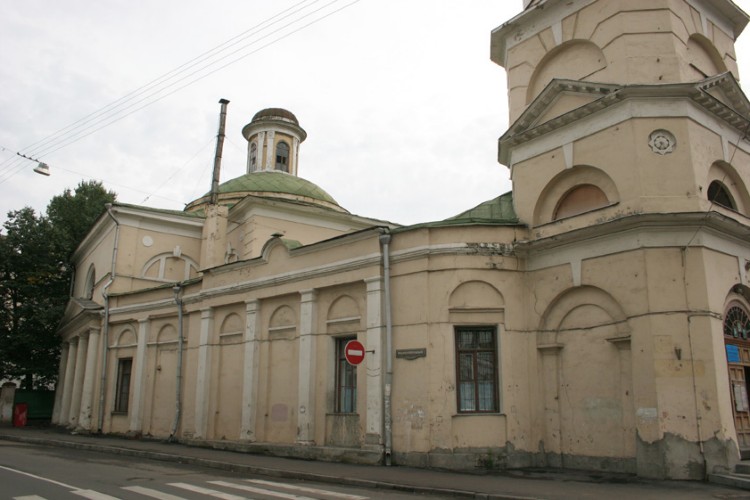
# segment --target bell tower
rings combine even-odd
[[[620,464],[624,470],[644,476],[699,480],[716,471],[729,470],[742,454],[750,456],[750,409],[745,402],[749,386],[744,381],[750,362],[726,354],[744,342],[722,323],[735,303],[750,311],[750,107],[750,102],[740,87],[734,44],[750,18],[730,0],[524,0],[524,11],[491,33],[491,59],[507,70],[510,126],[498,141],[498,160],[510,169],[515,213],[529,231],[519,245],[534,293],[533,324],[541,325],[536,342],[540,385],[529,390],[536,424],[529,426],[529,443],[540,443],[543,459],[554,465]],[[606,391],[588,384],[598,371],[586,364],[594,358],[623,369]],[[537,306],[540,290],[552,288],[549,307]],[[615,408],[616,427],[606,428],[605,408]],[[604,323],[618,332],[596,331]]]
[[[727,72],[738,78],[734,42],[748,22],[747,15],[729,0],[579,0],[572,1],[551,0],[524,0],[524,12],[492,32],[491,59],[506,69],[509,93],[510,121],[514,121],[554,78],[614,84],[660,84],[693,82]]]
[[[529,0],[523,12],[491,33],[491,59],[507,70],[509,107],[511,127],[499,140],[499,162],[510,167],[514,193],[514,206],[520,219],[532,227],[546,226],[541,235],[589,226],[592,220],[580,214],[596,212],[599,219],[638,213],[690,212],[703,211],[714,205],[708,191],[729,202],[729,209],[750,214],[750,193],[739,181],[740,171],[732,165],[733,153],[744,139],[744,114],[750,112],[748,101],[740,89],[734,43],[748,22],[748,16],[730,0]]]
[[[248,142],[247,173],[262,171],[279,171],[298,176],[299,146],[307,137],[305,130],[301,128],[295,115],[287,110],[279,108],[267,108],[256,113],[251,122],[243,128],[242,133]]]

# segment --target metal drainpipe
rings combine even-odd
[[[386,229],[379,239],[382,246],[383,260],[385,307],[386,339],[386,369],[384,393],[384,421],[385,443],[385,466],[391,466],[392,442],[392,398],[391,400],[393,371],[392,366],[392,330],[390,276],[389,244],[391,240],[390,230]]]
[[[109,314],[109,299],[108,290],[114,281],[116,274],[116,264],[119,240],[120,224],[112,212],[112,204],[108,202],[105,206],[108,214],[115,223],[115,233],[110,278],[104,287],[102,293],[104,300],[104,323],[102,331],[102,364],[100,388],[97,432],[101,433],[103,429],[104,409],[104,403],[106,388],[106,379],[108,352]]]
[[[176,375],[176,391],[175,414],[172,429],[168,441],[172,442],[176,441],[176,435],[179,425],[181,417],[181,396],[182,374],[183,352],[183,302],[181,296],[182,287],[178,285],[173,286],[174,299],[178,309],[178,355]]]

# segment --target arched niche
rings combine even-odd
[[[707,38],[700,34],[692,34],[688,40],[687,47],[687,56],[684,62],[689,66],[688,71],[693,73],[696,81],[726,72],[727,68],[720,54],[712,42]]]
[[[745,183],[735,168],[729,163],[722,161],[716,161],[710,166],[703,191],[704,195],[708,201],[714,205],[719,205],[742,214],[746,215],[750,206],[750,197]]]
[[[604,171],[593,166],[579,165],[561,172],[550,180],[539,195],[534,212],[533,220],[535,225],[539,225],[547,223],[565,216],[570,216],[592,210],[612,205],[619,201],[619,194],[614,182]]]
[[[468,281],[457,286],[450,295],[449,300],[449,307],[451,310],[464,309],[488,309],[501,308],[505,305],[503,295],[492,285],[483,281]]]
[[[297,320],[295,311],[289,305],[282,305],[275,309],[273,313],[271,314],[269,322],[269,331],[276,331],[296,328]]]
[[[243,333],[244,329],[244,322],[241,317],[241,316],[235,313],[229,313],[224,319],[221,324],[220,331],[220,335]]]
[[[177,341],[178,339],[178,333],[174,325],[169,324],[163,326],[159,331],[156,339],[158,344],[160,344]]]
[[[605,193],[598,187],[592,184],[582,184],[574,187],[564,194],[558,203],[553,213],[553,220],[558,220],[563,218],[570,217],[596,209],[608,206],[610,203]]]
[[[478,280],[464,282],[455,287],[448,298],[449,310],[449,322],[456,324],[504,324],[505,302],[502,293],[489,283]]]
[[[126,347],[135,346],[137,343],[137,336],[135,332],[132,328],[128,326],[119,332],[115,337],[114,347]]]
[[[89,267],[84,284],[83,297],[84,298],[89,300],[93,298],[93,293],[96,282],[96,276],[95,267],[92,263]]]
[[[355,299],[348,295],[342,295],[334,300],[329,308],[327,316],[327,320],[340,320],[350,318],[359,318],[361,315],[359,307]]]
[[[587,40],[570,40],[556,47],[548,52],[537,65],[529,81],[527,93],[526,104],[531,103],[553,79],[585,80],[607,66],[606,57],[600,48],[592,42]]]
[[[356,300],[349,295],[341,295],[333,300],[327,312],[327,330],[329,334],[339,334],[356,332],[362,330],[361,321],[361,312],[360,307]]]
[[[627,324],[627,317],[619,303],[609,294],[599,288],[591,286],[580,286],[565,291],[552,301],[542,317],[538,335],[538,344],[549,344],[557,342],[560,331],[591,330],[598,328],[611,327],[614,331],[615,336],[629,336],[629,328]]]

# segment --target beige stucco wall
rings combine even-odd
[[[716,71],[707,77],[728,70],[738,79],[733,28],[724,20],[720,21],[700,2],[693,2],[700,10],[683,0],[598,0],[580,9],[560,4],[547,4],[544,11],[532,11],[524,15],[535,20],[510,26],[503,32],[496,31],[494,36],[498,37],[522,24],[523,28],[509,36],[505,53],[494,52],[491,57],[507,69],[511,123],[515,120],[553,77],[606,83],[631,84],[696,81],[705,77],[689,66],[705,59],[713,60]],[[691,46],[692,53],[687,49],[691,36],[701,42]],[[704,72],[714,69],[702,64],[698,64]]]

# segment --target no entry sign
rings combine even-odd
[[[356,340],[351,340],[345,345],[344,352],[346,360],[349,364],[354,365],[359,365],[364,359],[365,355],[365,351],[364,347],[362,343]]]

